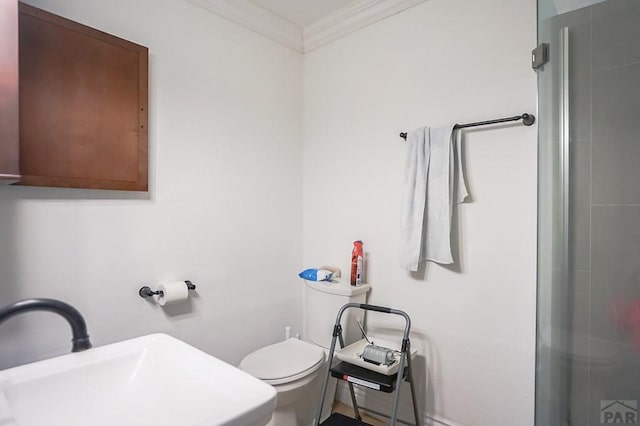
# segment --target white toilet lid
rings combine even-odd
[[[276,384],[275,382],[283,383],[303,377],[319,368],[324,358],[324,352],[321,348],[294,338],[288,340],[267,346],[257,350],[245,357],[240,364],[240,369],[252,375],[257,378]]]

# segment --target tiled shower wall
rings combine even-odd
[[[572,289],[570,312],[572,337],[571,402],[571,425],[600,425],[600,400],[640,400],[640,347],[634,346],[634,336],[640,333],[640,324],[623,324],[622,320],[635,305],[640,310],[640,0],[610,0],[557,17],[555,28],[569,27],[570,67],[570,238]]]

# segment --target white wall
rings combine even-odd
[[[301,263],[302,204],[301,149],[302,56],[182,0],[30,0],[31,4],[149,47],[150,53],[150,194],[42,188],[0,187],[0,306],[27,297],[55,297],[75,305],[85,316],[95,346],[152,332],[166,332],[234,364],[251,350],[282,338],[287,323],[299,333],[301,322],[301,287],[296,275]],[[70,331],[62,319],[48,312],[18,316],[0,326],[0,369],[70,351]],[[189,278],[198,286],[197,295],[189,304],[164,311],[137,296],[139,286]]]
[[[536,129],[514,126],[465,132],[466,172],[473,200],[459,209],[460,270],[430,264],[423,274],[409,275],[397,267],[397,237],[404,145],[397,132],[425,125],[472,121],[535,110],[535,75],[529,67],[530,51],[535,44],[535,2],[530,0],[499,1],[431,0],[316,50],[304,57],[304,87],[301,55],[181,0],[28,0],[32,4],[150,47],[150,194],[16,187],[0,188],[0,305],[25,297],[55,297],[71,302],[85,314],[96,346],[156,331],[167,332],[234,364],[247,352],[281,338],[281,327],[290,323],[298,333],[301,325],[301,290],[295,274],[302,265],[336,264],[347,271],[352,240],[363,239],[368,258],[366,274],[373,287],[370,302],[406,310],[413,317],[413,343],[421,355],[418,360],[420,403],[429,415],[449,425],[512,426],[533,425],[536,213]],[[69,351],[68,330],[64,321],[46,312],[18,317],[0,326],[0,369]],[[198,296],[188,305],[165,312],[136,296],[141,284],[189,278],[198,285]],[[381,316],[371,316],[368,323],[380,334],[399,325]]]
[[[374,287],[369,302],[405,310],[413,319],[413,344],[422,356],[417,362],[420,402],[429,415],[447,424],[494,426],[533,425],[535,336],[536,259],[536,128],[518,125],[464,132],[465,167],[472,200],[457,211],[459,235],[453,238],[460,243],[459,269],[429,264],[424,274],[410,275],[398,267],[398,235],[404,144],[397,133],[421,126],[474,121],[536,111],[536,78],[530,66],[530,51],[535,45],[536,2],[529,0],[502,1],[430,0],[306,55],[304,75],[304,265],[336,264],[347,270],[353,240],[363,239],[368,257],[367,280]],[[370,326],[384,335],[399,324],[379,315],[370,317]],[[366,396],[372,409],[384,405],[378,394]],[[401,417],[412,420],[411,412],[404,409]]]

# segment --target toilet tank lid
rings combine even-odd
[[[245,357],[240,364],[240,369],[260,379],[269,381],[285,379],[305,372],[316,368],[324,359],[324,352],[320,347],[294,338],[288,340],[267,346],[257,350]]]
[[[371,287],[369,284],[363,284],[359,286],[351,286],[349,282],[337,280],[331,281],[322,281],[318,282],[305,280],[305,284],[308,288],[326,293],[350,297],[362,294],[368,292]]]

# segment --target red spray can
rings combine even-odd
[[[363,242],[358,240],[359,241],[354,241],[353,245],[351,265],[351,269],[350,284],[353,286],[358,286],[362,284],[363,266],[364,259],[363,256]]]

